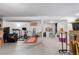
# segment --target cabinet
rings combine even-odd
[[[70,53],[74,55],[79,55],[79,31],[70,31],[69,36],[70,40],[69,41]]]

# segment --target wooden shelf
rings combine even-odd
[[[70,31],[69,34],[69,40],[70,38],[69,42],[70,46],[69,44],[70,49],[70,53],[74,55],[78,55],[79,53],[79,31]],[[74,35],[75,36],[76,35],[77,36],[75,41]],[[77,49],[76,47],[77,45]]]

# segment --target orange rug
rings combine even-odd
[[[36,43],[37,41],[37,37],[28,37],[30,38],[26,39],[26,43]]]

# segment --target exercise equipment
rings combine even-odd
[[[9,37],[10,29],[10,27],[4,27],[3,31],[4,33],[3,32],[3,37],[4,43],[6,43]]]
[[[7,43],[10,42],[8,43],[17,42],[17,34],[16,33],[10,34],[10,27],[6,27],[5,26],[3,35],[4,43]]]
[[[66,53],[68,51],[67,48],[68,50],[67,45],[67,32],[61,32],[59,38],[59,40],[61,43],[62,48],[59,50],[58,49],[59,53]],[[66,46],[65,47],[64,49],[64,42]],[[63,35],[63,34],[65,34],[64,38]],[[61,37],[60,38],[60,36],[61,36]]]
[[[17,42],[18,38],[17,39],[17,34],[9,34],[9,36],[7,42],[9,43],[13,43]]]
[[[20,29],[12,29],[13,33],[13,34],[17,34],[17,35],[18,40],[21,36],[20,33]]]
[[[27,36],[27,29],[26,28],[22,28],[22,29],[24,32],[23,38],[24,37],[26,40]]]
[[[35,36],[36,34],[36,28],[33,28],[32,36]]]
[[[46,37],[46,32],[44,32],[43,35],[43,37]]]

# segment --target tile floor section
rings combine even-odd
[[[58,50],[61,48],[61,45],[59,41],[53,38],[38,38],[38,42],[36,44],[33,44],[33,45],[29,45],[30,44],[24,43],[24,41],[18,41],[17,43],[7,43],[0,47],[0,55],[65,55],[65,54],[62,53],[58,53]],[[67,54],[66,55],[67,55]]]

